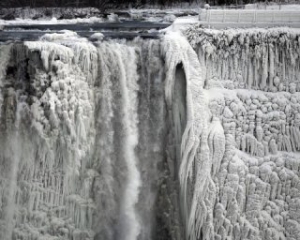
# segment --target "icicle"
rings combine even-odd
[[[274,64],[275,59],[274,54],[274,48],[273,44],[269,43],[268,45],[268,49],[269,57],[268,55],[269,63],[269,77],[268,75],[269,83],[269,89],[271,89],[275,86],[277,86],[280,84],[276,81],[278,80],[275,81],[274,75],[275,77],[275,71],[274,67],[275,63]]]
[[[225,137],[223,128],[219,119],[215,117],[214,116],[210,127],[209,129],[208,142],[208,143],[210,150],[210,155],[212,163],[212,177],[213,177],[219,172],[220,164],[221,166],[221,161],[223,158],[225,150]]]

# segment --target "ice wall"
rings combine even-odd
[[[205,61],[206,67],[206,79],[215,79],[230,80],[233,88],[244,88],[271,92],[284,91],[295,88],[299,89],[299,73],[300,69],[299,54],[299,46],[300,42],[298,29],[286,28],[260,29],[262,28],[250,29],[230,29],[221,31],[209,29],[204,29],[198,26],[187,29],[185,33],[190,43]]]
[[[1,65],[0,70],[0,96],[1,116],[0,173],[0,240],[7,240],[43,240],[70,239],[74,240],[145,239],[151,239],[153,234],[155,201],[162,175],[159,169],[164,155],[163,146],[164,121],[163,80],[163,63],[160,56],[160,45],[158,40],[111,41],[91,43],[86,39],[79,38],[74,32],[67,32],[58,34],[47,34],[39,41],[0,46]]]
[[[165,48],[167,63],[166,81],[174,84],[177,79],[173,78],[175,66],[180,63],[184,66],[187,85],[187,123],[181,143],[181,160],[179,170],[181,214],[185,231],[185,239],[300,239],[299,224],[300,193],[299,176],[299,141],[300,135],[299,115],[300,97],[299,92],[300,60],[300,31],[296,29],[281,28],[275,29],[215,30],[204,29],[199,26],[194,26],[183,31],[186,38],[170,34],[165,37]],[[166,92],[167,104],[171,107],[175,94],[170,83]]]

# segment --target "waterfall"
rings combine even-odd
[[[141,186],[141,180],[140,173],[137,166],[137,158],[135,153],[135,149],[138,143],[137,120],[137,93],[138,87],[137,83],[138,77],[136,70],[135,55],[134,48],[129,48],[129,51],[122,51],[122,47],[118,49],[116,45],[116,60],[118,63],[120,73],[119,77],[120,81],[120,86],[122,106],[121,112],[124,135],[122,139],[124,159],[126,163],[127,171],[127,176],[124,195],[122,196],[120,220],[120,226],[119,239],[132,240],[136,240],[140,232],[140,225],[135,206],[137,204],[139,196],[139,189]],[[125,57],[129,59],[125,62],[126,61]]]
[[[106,41],[93,44],[86,40],[78,37],[70,31],[60,35],[45,35],[41,41],[27,42],[23,44],[1,45],[1,103],[1,129],[3,137],[1,141],[1,218],[1,235],[3,239],[19,239],[26,235],[29,240],[49,234],[49,239],[54,239],[59,235],[67,239],[123,239],[134,240],[141,236],[145,239],[150,239],[153,234],[153,224],[151,216],[159,187],[160,172],[158,168],[163,159],[163,117],[164,105],[162,101],[163,94],[159,85],[163,82],[161,66],[154,59],[161,61],[158,40],[128,42],[122,41]],[[141,176],[141,171],[151,165],[152,170]],[[141,95],[140,86],[146,86],[147,95]],[[142,61],[146,57],[150,64],[146,67]],[[144,115],[143,109],[148,109],[148,114]],[[141,199],[149,205],[141,204]],[[154,51],[149,52],[149,45]],[[153,141],[150,145],[146,139]],[[68,40],[73,37],[74,43]],[[44,226],[52,227],[43,230]]]
[[[70,31],[44,35],[39,41],[28,41],[0,45],[0,238],[4,240],[34,240],[38,239],[57,240],[147,240],[274,239],[279,240],[300,238],[299,210],[300,206],[299,174],[300,126],[300,89],[299,78],[300,30],[287,28],[218,30],[204,29],[196,24],[176,32],[166,31],[160,39],[109,40],[100,38],[94,43]]]

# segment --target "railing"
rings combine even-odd
[[[232,25],[255,26],[259,25],[276,26],[287,26],[300,27],[300,11],[273,10],[201,10],[199,17],[200,22],[206,25],[228,25],[228,26]]]

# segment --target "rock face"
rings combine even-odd
[[[0,240],[58,240],[143,240],[256,239],[293,240],[300,239],[300,183],[299,178],[300,152],[300,31],[295,29],[243,30],[207,30],[194,26],[181,33],[167,32],[161,40],[105,41],[90,42],[69,31],[58,34],[47,34],[39,41],[0,45],[0,167]]]

